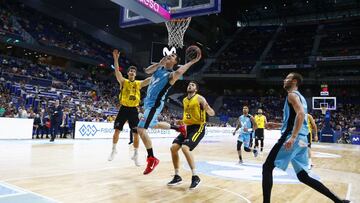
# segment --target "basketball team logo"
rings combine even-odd
[[[175,53],[176,55],[176,48],[174,47],[172,47],[169,51],[168,47],[164,47],[163,50],[163,56],[168,56]]]
[[[79,131],[82,137],[83,136],[95,136],[98,131],[100,131],[94,126],[96,125],[82,125],[79,130]]]

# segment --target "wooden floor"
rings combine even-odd
[[[267,143],[265,152],[255,159],[249,152],[244,155],[245,162],[244,166],[237,165],[236,138],[230,136],[226,138],[218,137],[204,139],[199,145],[194,152],[198,167],[199,175],[202,181],[198,189],[194,191],[188,191],[191,175],[182,153],[180,157],[182,166],[180,173],[184,181],[181,185],[170,188],[165,184],[172,179],[173,171],[169,149],[172,139],[163,138],[153,139],[153,143],[155,155],[160,159],[160,163],[154,172],[146,176],[142,175],[145,166],[136,167],[130,159],[132,152],[127,139],[120,139],[118,146],[118,153],[114,161],[108,163],[107,158],[111,149],[111,140],[58,140],[52,145],[46,140],[20,141],[0,141],[0,180],[2,184],[8,184],[60,202],[225,202],[262,202],[261,175],[261,166],[272,146]],[[360,147],[352,145],[326,144],[314,144],[313,149],[316,156],[312,159],[315,166],[312,171],[317,176],[333,191],[343,198],[348,197],[354,202],[360,202]],[[274,184],[272,195],[272,202],[306,202],[311,203],[332,202],[306,186],[289,179],[282,183]],[[142,144],[140,154],[142,163],[145,164],[145,151]],[[273,174],[280,174],[284,172],[278,171]]]

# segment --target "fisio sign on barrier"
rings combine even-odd
[[[81,122],[77,121],[75,125],[75,138],[78,139],[95,139],[112,138],[113,136],[114,131],[113,126],[114,128],[114,123],[89,122]],[[179,134],[176,131],[172,130],[152,129],[148,129],[148,133],[150,137],[175,137]],[[130,130],[128,124],[126,123],[123,128],[123,132],[122,130],[119,137],[128,137],[130,132]]]
[[[113,138],[114,128],[113,130],[114,123],[86,122],[76,122],[75,129],[75,139],[94,139]],[[231,136],[235,128],[211,127],[206,127],[206,132],[205,136]],[[148,133],[150,137],[169,137],[174,138],[180,134],[174,130],[152,129],[148,129]],[[121,137],[128,137],[130,130],[127,122],[124,126],[123,130],[120,134]]]
[[[113,138],[114,128],[113,130],[114,123],[87,122],[83,122],[77,121],[75,127],[75,139],[98,139]],[[218,137],[227,136],[232,136],[235,128],[231,127],[206,127],[205,137],[209,137],[220,136]],[[158,138],[162,137],[169,138],[174,138],[180,134],[174,130],[152,129],[148,129],[148,133],[150,137]],[[280,130],[270,130],[272,131],[265,130],[265,142],[275,143],[280,137]],[[120,134],[121,137],[128,137],[130,130],[127,122],[124,126],[123,130]],[[239,135],[239,130],[234,137],[236,140]]]

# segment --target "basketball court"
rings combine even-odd
[[[153,139],[154,152],[160,160],[160,164],[153,173],[146,176],[142,174],[144,169],[146,152],[143,146],[140,147],[141,167],[136,167],[130,158],[132,151],[127,144],[128,140],[123,137],[119,140],[118,153],[114,161],[108,163],[107,158],[110,151],[111,139],[91,140],[58,140],[53,144],[49,144],[48,140],[20,141],[0,141],[1,178],[0,191],[0,202],[111,202],[262,202],[261,175],[262,165],[274,140],[265,142],[264,153],[256,158],[250,153],[245,153],[243,165],[237,165],[236,137],[230,136],[204,138],[194,151],[198,172],[202,181],[200,187],[193,191],[189,190],[191,174],[184,157],[180,154],[181,164],[180,174],[183,178],[183,184],[173,187],[168,187],[166,183],[172,179],[173,171],[170,152],[172,138],[157,138]],[[360,165],[356,157],[359,153],[360,147],[355,145],[323,144],[313,144],[313,159],[314,167],[311,173],[313,177],[318,178],[340,196],[348,198],[356,202],[360,202]],[[325,197],[299,182],[290,167],[286,173],[275,169],[272,202],[331,202]]]

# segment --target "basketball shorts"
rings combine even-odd
[[[137,107],[131,107],[121,106],[118,113],[114,123],[114,129],[117,129],[121,131],[123,130],[123,127],[126,121],[128,121],[130,129],[132,129],[136,127],[139,121]]]
[[[260,140],[264,139],[264,129],[263,128],[259,128],[255,130],[255,139],[259,139]]]
[[[204,136],[205,134],[205,128],[206,124],[201,124],[203,125],[188,125],[187,128],[187,136],[186,138],[181,134],[174,139],[173,144],[175,143],[180,145],[185,145],[189,147],[191,152],[196,146],[197,146]]]
[[[158,117],[161,112],[163,108],[162,104],[159,108],[154,107],[148,108],[145,109],[143,117],[140,120],[138,124],[138,127],[146,129],[151,128],[152,128],[157,125],[158,121]]]
[[[287,140],[291,137],[291,134],[287,136],[286,137],[285,141],[279,141],[283,139],[281,137],[277,143],[281,142],[281,145],[274,162],[275,166],[285,171],[287,168],[290,162],[291,162],[294,169],[296,173],[300,172],[302,170],[308,171],[308,162],[309,164],[308,155],[308,149],[307,145],[308,143],[307,136],[305,135],[298,135],[295,142],[293,146],[290,150],[286,150],[284,145]]]
[[[245,148],[250,148],[250,145],[251,133],[243,133],[239,135],[238,140],[239,141],[243,143]]]

